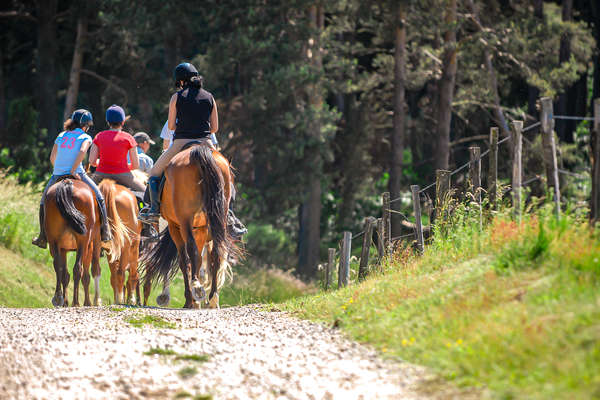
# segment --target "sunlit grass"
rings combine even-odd
[[[281,306],[296,315],[340,327],[352,337],[362,342],[372,343],[384,355],[394,356],[429,367],[443,377],[461,386],[477,387],[499,398],[591,398],[600,394],[600,237],[583,221],[567,215],[557,222],[544,206],[536,215],[525,215],[521,224],[512,221],[508,214],[500,213],[480,231],[478,220],[463,214],[453,227],[438,235],[420,258],[409,251],[400,251],[383,265],[384,273],[374,275],[361,284],[356,283],[344,289],[291,300]]]

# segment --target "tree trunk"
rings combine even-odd
[[[455,28],[457,9],[457,0],[446,0],[446,6],[444,20],[446,30],[444,34],[444,44],[445,48],[443,56],[442,76],[440,80],[438,108],[436,151],[434,163],[435,169],[448,169],[449,165],[450,137],[452,106],[455,84],[455,79],[457,67],[456,31]]]
[[[310,171],[306,196],[300,208],[299,229],[299,243],[298,248],[299,254],[297,271],[299,275],[309,279],[316,276],[320,252],[320,228],[321,206],[321,182],[322,162],[318,145],[314,145],[306,148],[307,159]],[[309,11],[309,25],[312,29],[314,37],[309,42],[307,54],[308,61],[312,64],[316,71],[320,71],[322,67],[322,60],[320,50],[320,37],[323,27],[323,7],[321,3],[310,6]],[[317,83],[308,88],[308,100],[312,107],[318,108],[322,106],[321,88]],[[310,135],[320,135],[321,126],[318,120],[314,120],[311,129]]]
[[[488,72],[488,85],[493,97],[494,107],[493,112],[496,119],[496,123],[498,124],[501,130],[502,136],[506,137],[510,136],[510,131],[501,107],[500,98],[498,91],[498,86],[496,74],[492,60],[492,54],[487,44],[484,44],[484,56],[486,68]],[[469,6],[478,29],[483,32],[484,29],[479,18],[479,14],[476,8],[473,0],[469,0]]]
[[[571,55],[570,42],[571,42],[569,34],[565,32],[561,35],[559,54],[559,61],[561,64],[568,61]],[[562,120],[557,120],[555,127],[558,136],[560,140],[570,143],[573,143],[573,131],[568,129],[568,121]],[[556,115],[564,115],[568,113],[568,94],[569,88],[565,88],[563,93],[559,95],[556,106]],[[572,6],[573,0],[563,0],[562,7],[562,21],[565,22],[572,20]]]
[[[47,131],[47,142],[51,143],[54,137],[54,133],[59,129],[58,118],[57,93],[57,80],[56,61],[58,49],[57,47],[56,28],[55,18],[57,10],[57,0],[39,0],[36,2],[37,14],[37,46],[36,69],[38,85],[36,91],[37,101],[39,109],[39,127]]]
[[[80,80],[80,72],[82,67],[85,41],[86,40],[88,19],[83,16],[78,18],[77,27],[77,32],[69,78],[69,85],[67,89],[63,119],[66,120],[71,115],[75,108],[77,102]]]
[[[596,51],[593,60],[593,94],[591,102],[592,102],[589,107],[593,110],[593,100],[600,97],[600,55]],[[594,37],[597,44],[597,48],[600,41],[600,3],[592,1],[590,5],[592,11],[592,15],[593,25],[592,23]]]
[[[528,114],[533,117],[536,121],[537,119],[538,112],[536,108],[536,103],[540,96],[540,92],[538,88],[530,85],[528,89]],[[544,3],[543,0],[534,0],[534,17],[540,21],[540,24],[543,24],[544,16],[543,11],[543,7]]]
[[[397,5],[397,22],[395,30],[394,78],[394,109],[393,128],[391,144],[391,150],[392,156],[389,183],[389,187],[391,198],[395,199],[400,196],[404,145],[405,117],[405,93],[406,33],[404,3],[400,2]],[[401,230],[401,220],[400,215],[396,213],[392,213],[392,236],[396,236],[400,234]],[[397,201],[392,208],[399,210],[400,205]]]
[[[0,143],[3,136],[6,123],[5,111],[6,109],[6,100],[4,86],[4,75],[3,73],[4,65],[3,61],[4,55],[2,52],[2,48],[0,46]]]

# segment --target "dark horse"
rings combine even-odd
[[[72,306],[79,306],[79,282],[82,278],[85,295],[84,306],[91,306],[89,291],[90,276],[89,271],[92,262],[92,274],[95,280],[95,293],[94,304],[99,306],[100,250],[100,216],[93,192],[87,184],[75,178],[68,177],[52,185],[47,192],[45,202],[45,214],[44,227],[53,259],[56,276],[56,287],[52,303],[56,307],[67,306],[67,288],[70,278],[66,263],[67,252],[76,250],[76,258],[73,270],[74,291]]]
[[[165,182],[160,199],[161,205],[161,215],[168,223],[168,228],[161,232],[159,243],[142,255],[142,266],[145,281],[156,279],[167,281],[173,277],[178,265],[183,274],[185,287],[185,308],[198,308],[203,300],[212,308],[219,308],[218,292],[229,272],[228,256],[239,251],[233,239],[227,231],[227,212],[231,196],[231,187],[233,179],[229,163],[223,155],[208,145],[200,144],[184,150],[172,159],[165,171]],[[204,268],[202,254],[207,256],[209,276]],[[206,291],[210,292],[206,302]]]

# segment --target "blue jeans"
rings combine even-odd
[[[104,199],[102,194],[99,188],[89,176],[85,172],[77,174],[81,180],[87,184],[94,191],[96,199],[101,208],[104,204]],[[44,189],[41,200],[40,205],[43,207],[46,193],[50,186],[52,186],[60,177],[65,175],[52,175],[50,179]]]

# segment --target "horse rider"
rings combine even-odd
[[[117,105],[111,105],[106,112],[106,120],[110,128],[97,134],[94,139],[91,147],[89,159],[90,165],[96,166],[96,171],[92,177],[97,184],[106,178],[114,180],[117,183],[127,187],[135,192],[145,192],[145,186],[142,182],[135,178],[131,171],[140,167],[136,140],[128,133],[122,130],[126,118],[123,108]],[[130,161],[128,164],[128,157]]]
[[[218,130],[218,114],[217,105],[212,94],[203,88],[203,77],[199,75],[197,70],[191,63],[181,63],[174,70],[175,87],[179,90],[170,98],[168,120],[168,129],[174,131],[172,143],[156,162],[150,173],[148,186],[151,202],[151,208],[140,212],[140,219],[148,221],[155,221],[159,216],[158,192],[162,174],[170,161],[187,143],[201,139],[209,139],[211,134],[215,134]],[[241,237],[247,230],[239,220],[238,221],[230,208],[228,215],[228,225],[233,236]]]
[[[39,212],[40,233],[37,238],[33,239],[32,244],[45,249],[47,245],[44,226],[44,206],[46,191],[61,177],[70,175],[85,182],[93,191],[99,206],[101,221],[101,241],[106,242],[112,240],[108,222],[106,209],[103,196],[98,187],[86,173],[82,165],[83,160],[92,142],[92,138],[87,133],[93,123],[93,118],[90,111],[83,109],[77,109],[63,125],[64,131],[57,136],[52,149],[50,160],[53,165],[53,173],[43,192]]]
[[[150,148],[150,146],[155,144],[155,143],[146,132],[137,132],[133,137],[137,144],[137,150],[139,161],[139,170],[149,174],[154,164],[153,159],[146,154]]]

